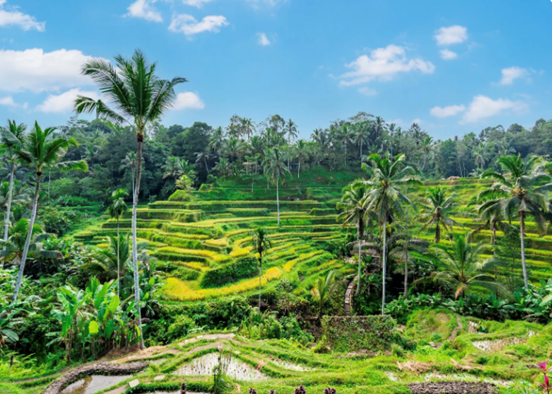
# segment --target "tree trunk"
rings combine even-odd
[[[524,233],[525,231],[524,219],[524,215],[523,212],[520,212],[520,231],[521,251],[522,267],[524,279],[524,284],[526,289],[528,289],[528,277],[526,264],[525,255]]]
[[[404,254],[404,262],[405,266],[404,275],[404,296],[406,299],[408,292],[408,245],[409,241],[408,230],[408,209],[406,213],[405,224],[406,236],[407,238],[405,243]]]
[[[357,288],[355,294],[356,298],[359,294],[360,288],[361,268],[362,245],[362,240],[360,235],[361,229],[361,222],[359,219],[357,237],[359,249],[358,258],[358,265],[357,284]]]
[[[120,237],[119,220],[119,216],[117,216],[117,283],[118,287],[117,290],[117,294],[120,298]]]
[[[435,238],[435,242],[438,244],[440,242],[441,234],[440,222],[438,221],[437,220],[436,229]]]
[[[385,315],[385,305],[386,285],[386,268],[387,248],[386,241],[387,243],[386,236],[386,217],[384,217],[383,228],[383,253],[382,264],[383,262],[382,269],[382,315]]]
[[[300,178],[300,172],[301,164],[301,160],[299,160],[298,165],[298,178]]]
[[[39,194],[42,173],[37,171],[37,180],[35,188],[35,194],[33,200],[33,204],[32,211],[23,252],[21,259],[17,281],[13,296],[12,303],[14,303],[17,299],[21,284],[24,272],[25,265],[27,257],[29,250],[34,225],[36,217]]]
[[[15,161],[13,161],[12,164],[10,176],[10,181],[8,194],[8,198],[6,214],[5,219],[4,242],[8,241],[9,232],[10,214],[11,210],[12,198],[14,179],[15,167]],[[5,245],[3,249],[4,251],[5,249]]]
[[[137,138],[138,147],[137,150],[137,165],[136,172],[135,189],[133,195],[132,227],[132,253],[134,276],[135,305],[137,313],[137,326],[139,327],[141,339],[140,342],[140,349],[144,349],[144,342],[141,321],[140,294],[139,289],[139,272],[137,252],[137,226],[136,222],[137,218],[137,207],[139,195],[141,176],[141,172],[142,152],[144,135],[140,129]]]
[[[292,135],[288,134],[288,157],[287,168],[290,169],[290,140],[291,136]]]
[[[280,225],[280,213],[279,196],[279,179],[277,178],[276,186],[277,202],[277,220],[278,228]]]
[[[260,257],[259,260],[259,292],[258,303],[259,313],[261,310],[261,297],[262,279],[262,257]]]

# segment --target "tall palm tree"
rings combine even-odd
[[[462,226],[449,216],[457,206],[456,202],[454,201],[457,195],[453,193],[451,195],[447,196],[446,190],[439,187],[426,190],[426,203],[421,205],[423,213],[419,215],[419,219],[424,222],[423,226],[420,231],[422,231],[435,224],[435,243],[439,244],[441,237],[441,225],[446,229],[444,230],[451,232],[454,226]]]
[[[129,168],[131,172],[131,179],[132,193],[134,196],[135,184],[136,167],[137,161],[136,152],[132,151],[133,152],[128,152],[125,157],[121,162],[121,163],[120,169]],[[144,161],[141,162],[144,163]]]
[[[273,148],[268,150],[268,154],[263,163],[264,170],[268,180],[269,178],[276,185],[277,207],[277,218],[278,228],[280,225],[280,216],[279,193],[279,185],[280,179],[291,173],[290,172],[278,148]]]
[[[370,188],[363,201],[363,204],[367,211],[374,211],[377,215],[382,225],[383,250],[382,253],[382,315],[385,315],[385,304],[387,257],[387,224],[396,216],[401,216],[403,212],[402,203],[410,204],[415,210],[416,208],[410,199],[400,190],[404,185],[419,184],[421,183],[413,177],[415,170],[411,167],[405,165],[405,156],[402,154],[397,155],[392,161],[377,154],[371,154],[368,159],[373,177],[363,183]]]
[[[317,300],[319,304],[318,319],[320,319],[322,314],[323,308],[331,294],[335,290],[337,283],[335,277],[335,271],[331,270],[326,277],[318,278],[315,283],[315,285],[311,291],[312,296]]]
[[[29,229],[33,229],[36,218],[41,181],[44,170],[51,168],[66,170],[70,169],[88,171],[88,166],[84,160],[78,161],[62,161],[69,147],[78,145],[74,139],[55,138],[54,134],[55,128],[50,128],[42,129],[36,121],[34,128],[24,141],[23,145],[16,151],[20,161],[33,169],[36,175],[36,182],[31,214]],[[32,231],[28,231],[19,269],[18,277],[13,297],[14,303],[17,299],[22,279],[32,237]]]
[[[368,145],[370,133],[364,122],[358,123],[354,126],[353,131],[353,142],[359,147],[360,151],[359,155],[361,162],[362,159],[363,146]]]
[[[220,153],[222,149],[224,142],[225,136],[222,127],[218,127],[216,130],[215,128],[209,138],[209,147],[220,156]]]
[[[182,162],[178,157],[174,156],[168,156],[165,163],[162,167],[163,171],[164,171],[163,175],[163,179],[170,177],[176,179],[183,174],[182,167]]]
[[[292,139],[297,137],[297,126],[290,118],[289,121],[285,123],[284,129],[286,134],[287,134],[288,140],[288,168],[290,167],[291,145],[291,141]]]
[[[255,130],[255,126],[250,118],[241,118],[240,121],[240,126],[242,130],[242,132],[247,138],[249,141]]]
[[[259,295],[258,306],[260,311],[261,305],[262,269],[263,258],[266,251],[272,247],[272,242],[268,239],[268,235],[264,228],[261,227],[256,229],[252,234],[253,250],[258,254],[259,270]]]
[[[349,125],[343,125],[339,131],[338,131],[336,136],[339,141],[344,145],[344,153],[345,167],[347,167],[348,145],[353,141],[354,135],[352,131],[352,127]]]
[[[343,227],[352,224],[357,226],[357,239],[359,252],[358,255],[358,270],[356,296],[358,296],[361,285],[360,281],[361,275],[362,247],[362,243],[364,236],[366,208],[363,204],[363,201],[368,191],[368,187],[361,182],[357,181],[347,187],[342,197],[340,202],[337,203],[336,208],[341,211],[336,220],[341,221]]]
[[[112,121],[118,124],[127,123],[135,128],[137,143],[137,156],[135,189],[133,194],[132,233],[135,292],[135,303],[137,310],[138,324],[141,328],[140,296],[139,289],[136,225],[137,207],[139,198],[142,164],[142,153],[146,127],[154,121],[158,120],[172,105],[176,98],[174,87],[188,81],[184,78],[178,77],[168,80],[160,79],[156,74],[156,63],[149,64],[142,51],[136,50],[130,60],[120,55],[114,56],[115,66],[103,59],[91,59],[83,65],[82,74],[90,77],[97,83],[102,94],[108,98],[108,103],[100,102],[88,97],[78,96],[75,103],[76,114],[95,112],[98,117]],[[143,348],[143,335],[140,348]]]
[[[4,222],[4,234],[3,239],[5,243],[7,241],[10,222],[10,214],[12,202],[12,196],[15,177],[16,166],[18,161],[18,157],[17,152],[21,147],[23,145],[24,133],[26,129],[26,125],[22,123],[18,125],[14,120],[8,120],[8,128],[0,128],[0,150],[3,150],[6,161],[11,165],[8,196],[6,208],[6,214]]]
[[[119,243],[120,239],[120,230],[119,221],[121,217],[128,209],[125,201],[125,197],[129,194],[123,189],[118,189],[112,193],[110,199],[111,203],[108,207],[108,211],[111,218],[115,218],[117,222],[117,271],[118,291],[117,295],[120,296],[120,266],[119,255],[120,247]]]
[[[307,144],[306,144],[304,140],[299,140],[295,148],[295,154],[297,158],[298,162],[298,178],[300,178],[300,174],[302,163],[308,158],[309,154],[309,148]]]
[[[501,174],[489,169],[482,174],[482,178],[491,178],[495,181],[493,185],[479,193],[477,201],[484,201],[479,210],[480,214],[487,215],[499,207],[508,219],[519,218],[521,249],[521,256],[525,287],[528,288],[528,277],[525,256],[525,220],[529,215],[533,216],[539,230],[544,231],[546,225],[545,222],[544,213],[549,211],[548,193],[552,188],[552,178],[544,172],[545,160],[539,156],[529,156],[523,161],[519,155],[501,157],[498,161],[505,173]]]
[[[196,158],[196,163],[201,163],[204,165],[207,172],[208,174],[209,172],[208,162],[211,158],[211,155],[206,151],[202,151],[200,152],[195,152]]]
[[[486,209],[482,210],[482,205],[480,205],[476,208],[479,215],[483,222],[481,225],[472,231],[471,236],[472,236],[487,228],[491,231],[491,243],[494,247],[496,244],[496,233],[499,228],[504,232],[514,228],[511,224],[507,223],[505,218],[504,213],[499,204],[490,209]]]
[[[438,252],[439,270],[431,274],[430,278],[434,281],[444,285],[453,290],[456,299],[466,294],[469,289],[475,286],[485,288],[494,292],[507,293],[504,287],[500,284],[495,282],[494,275],[490,272],[501,263],[494,258],[484,259],[480,256],[489,246],[481,243],[472,246],[469,241],[469,234],[465,235],[456,235],[451,246],[447,247],[439,245]]]

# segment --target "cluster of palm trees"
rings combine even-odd
[[[481,257],[482,251],[489,246],[483,244],[472,246],[473,235],[485,228],[490,228],[494,246],[497,229],[512,228],[511,220],[519,220],[522,268],[525,287],[530,286],[525,258],[525,223],[528,217],[533,218],[539,230],[544,231],[546,226],[546,214],[552,208],[549,193],[552,189],[552,178],[547,171],[547,164],[543,157],[531,156],[523,159],[519,156],[506,156],[498,159],[503,171],[498,173],[492,169],[483,172],[481,178],[492,178],[495,182],[478,194],[472,205],[476,206],[475,212],[459,211],[455,194],[448,194],[443,188],[431,188],[427,190],[425,203],[415,205],[408,195],[409,186],[423,187],[417,176],[414,168],[406,164],[404,155],[400,154],[393,158],[372,154],[368,159],[368,165],[362,165],[369,178],[357,180],[345,188],[341,201],[336,206],[341,211],[337,218],[346,226],[356,226],[358,246],[358,280],[361,276],[362,241],[373,236],[366,231],[367,226],[379,228],[380,253],[382,278],[382,313],[385,313],[386,274],[388,270],[389,237],[397,228],[408,229],[408,207],[417,212],[416,219],[421,225],[419,231],[434,227],[436,252],[427,254],[426,258],[439,260],[440,269],[430,277],[437,282],[446,282],[454,288],[456,297],[463,295],[470,286],[477,285],[497,290],[499,286],[486,271],[497,266],[496,258],[486,260]],[[440,245],[442,228],[452,235],[454,227],[462,227],[450,216],[479,216],[483,224],[471,233],[455,236],[450,246]],[[408,244],[404,244],[405,282],[405,295],[408,287]],[[417,257],[423,259],[422,254],[416,253]]]

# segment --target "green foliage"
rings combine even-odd
[[[234,282],[244,278],[249,278],[257,274],[259,270],[258,262],[251,258],[243,258],[233,263],[227,264],[215,269],[210,270],[206,272],[201,281],[201,285],[203,288],[218,287]]]

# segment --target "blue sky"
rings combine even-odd
[[[190,82],[180,86],[176,107],[163,119],[163,123],[189,125],[196,121],[204,121],[214,126],[225,125],[234,113],[259,122],[275,112],[298,123],[301,137],[306,138],[316,127],[325,127],[334,119],[345,119],[361,111],[383,116],[385,120],[406,127],[415,120],[434,137],[442,139],[501,124],[506,127],[515,122],[531,127],[538,118],[549,119],[552,107],[551,36],[552,1],[548,0],[409,0],[115,0],[96,0],[92,2],[61,0],[0,0],[0,119],[11,118],[30,124],[37,120],[44,126],[64,124],[71,115],[71,103],[77,93],[97,95],[94,85],[79,74],[79,67],[89,56],[110,59],[118,52],[129,57],[135,48],[141,48],[151,60],[157,60],[161,77],[184,76]]]

